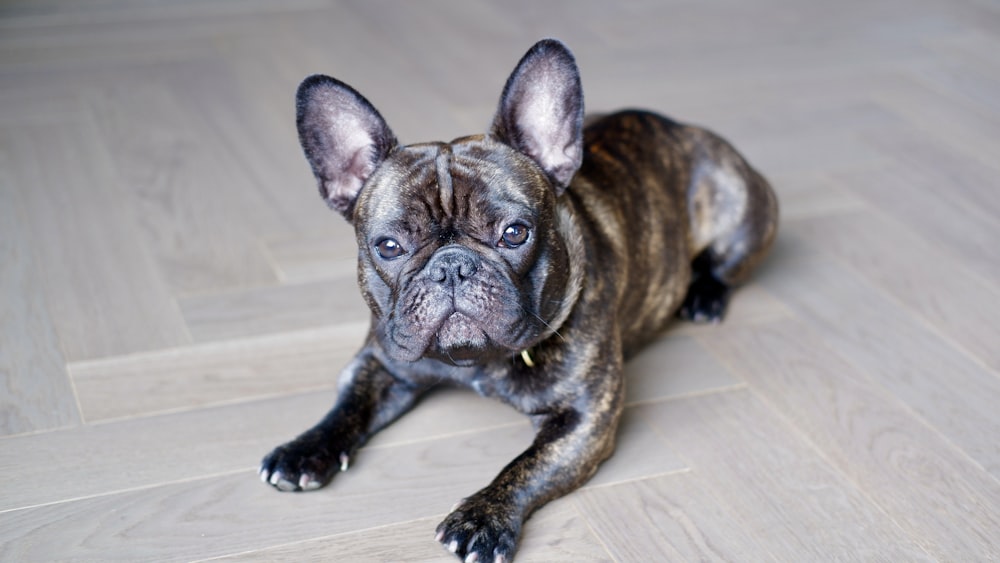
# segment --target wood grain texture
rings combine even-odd
[[[289,28],[299,19],[308,19],[309,15],[288,14],[280,16],[250,18],[241,22],[239,30],[214,38],[220,56],[197,65],[177,65],[164,77],[165,85],[183,108],[189,108],[204,140],[203,144],[214,142],[225,148],[224,174],[219,181],[231,185],[251,201],[230,203],[246,208],[246,212],[259,212],[261,204],[269,210],[271,224],[248,221],[245,225],[253,239],[297,236],[307,233],[337,233],[337,227],[346,224],[339,215],[330,211],[319,196],[312,174],[299,146],[294,120],[294,91],[303,77],[318,70],[303,62],[294,63],[282,54],[303,49],[300,39],[291,33],[272,33],[275,28]]]
[[[742,382],[732,377],[714,357],[689,335],[667,336],[653,342],[626,364],[626,399],[629,404],[661,400],[669,397],[697,393],[702,393],[717,389],[741,386]]]
[[[27,560],[78,558],[125,558],[139,551],[152,559],[177,560],[214,556],[252,548],[261,548],[431,516],[443,516],[454,502],[485,485],[504,464],[530,442],[530,428],[518,426],[388,448],[374,448],[358,458],[351,469],[318,495],[282,495],[262,485],[251,468],[212,477],[210,471],[200,471],[206,477],[190,480],[179,478],[169,484],[0,513],[0,558]],[[433,526],[419,534],[433,545]],[[56,530],[61,530],[58,543],[45,539]],[[175,540],[178,535],[187,539],[180,543]]]
[[[426,541],[445,514],[428,518],[303,542],[279,546],[274,548],[215,559],[211,561],[273,561],[284,560],[307,561],[328,561],[332,558],[345,561],[370,562],[385,562],[403,559],[416,562],[432,561],[441,563],[454,561],[455,557],[434,541]],[[579,513],[570,503],[557,501],[538,511],[531,519],[532,525],[526,531],[517,551],[517,561],[540,562],[610,561],[614,560],[583,522]]]
[[[185,344],[190,340],[179,311],[148,251],[139,241],[131,208],[120,209],[124,195],[110,168],[109,156],[97,139],[95,130],[84,121],[37,123],[6,129],[10,134],[9,152],[14,186],[26,186],[18,190],[37,263],[38,284],[43,288],[64,356],[68,360],[82,360]]]
[[[638,561],[655,554],[668,561],[767,561],[775,558],[760,546],[751,532],[743,528],[743,520],[735,516],[725,503],[712,495],[695,472],[689,471],[651,479],[627,482],[612,486],[584,490],[573,499],[617,561]]]
[[[876,506],[840,472],[835,469],[801,436],[747,389],[637,407],[640,414],[654,425],[679,455],[688,460],[715,496],[726,499],[739,522],[748,522],[747,529],[761,546],[779,560],[863,559],[877,556],[889,560],[931,560],[927,553]]]
[[[1000,542],[993,532],[1000,528],[1000,485],[944,439],[901,402],[891,396],[875,380],[826,349],[823,340],[807,324],[793,320],[747,330],[738,328],[704,342],[779,413],[822,450],[826,458],[855,484],[925,550],[939,560],[947,560],[955,553],[970,553],[973,559],[988,560],[1000,557]]]
[[[1000,150],[1000,139],[996,134],[1000,119],[996,114],[980,106],[962,103],[961,97],[951,94],[949,84],[929,84],[926,75],[920,77],[919,72],[916,76],[897,76],[895,80],[887,81],[874,89],[870,96],[895,114],[900,116],[929,138],[989,163],[995,163],[993,156]],[[926,162],[916,168],[926,168]]]
[[[194,339],[200,342],[218,341],[306,328],[317,328],[334,324],[347,325],[367,325],[372,313],[361,296],[354,277],[342,276],[335,279],[296,285],[284,285],[201,295],[184,298],[179,303]],[[363,341],[363,331],[360,338],[355,338],[355,344]]]
[[[262,286],[275,283],[276,275],[253,237],[254,232],[280,232],[280,218],[275,217],[267,201],[256,201],[252,181],[224,150],[205,150],[220,141],[174,98],[161,74],[171,71],[168,67],[152,76],[116,80],[97,92],[92,102],[105,142],[112,152],[116,171],[137,213],[140,235],[155,255],[161,271],[176,294],[186,294],[222,288]]]
[[[256,479],[255,469],[261,458],[274,447],[289,440],[319,420],[332,405],[337,392],[331,389],[263,400],[84,426],[51,434],[41,443],[32,436],[8,437],[0,454],[0,470],[14,472],[20,467],[33,467],[33,480],[5,491],[0,500],[0,511],[55,502],[62,499],[97,496],[107,492],[143,488],[227,472],[243,471],[246,478]],[[467,392],[444,392],[430,396],[402,421],[376,437],[366,449],[387,449],[459,436],[470,443],[476,443],[476,435],[493,430],[508,438],[481,438],[480,450],[494,444],[518,452],[530,444],[532,433],[527,419],[502,404],[486,400],[470,401]],[[670,460],[669,470],[677,467],[676,457],[666,448],[653,459]],[[68,467],[76,467],[73,481],[59,478]],[[493,459],[495,472],[509,460]],[[653,432],[645,427],[646,438],[637,438],[637,443],[648,441]],[[637,450],[631,462],[641,462],[642,453]],[[629,478],[627,463],[619,479]],[[454,420],[467,421],[457,429]],[[359,453],[359,461],[368,455]]]
[[[316,413],[321,412],[331,404],[334,394],[329,391],[275,400],[138,419],[127,422],[90,425],[49,434],[44,442],[37,440],[34,435],[12,437],[5,440],[0,453],[0,469],[16,474],[20,468],[31,467],[33,477],[19,482],[17,487],[5,486],[0,501],[0,512],[75,499],[103,496],[126,490],[147,488],[165,483],[195,479],[224,472],[240,471],[249,479],[255,479],[254,467],[273,446],[294,436],[317,419]],[[67,471],[72,471],[73,479],[64,478]]]
[[[1000,280],[986,280],[961,261],[952,258],[889,218],[875,213],[859,212],[832,215],[794,223],[795,233],[803,235],[813,247],[846,263],[908,309],[920,315],[932,329],[941,333],[994,371],[1000,374],[1000,333],[996,321],[1000,314]]]
[[[330,213],[331,228],[329,233],[271,240],[266,242],[266,249],[283,282],[288,283],[301,283],[333,278],[345,277],[345,273],[353,274],[356,270],[358,255],[356,237],[353,230],[348,223]]]
[[[73,363],[69,367],[84,418],[90,422],[195,408],[276,395],[283,395],[312,390],[329,390],[335,387],[339,373],[363,342],[368,327],[363,324],[349,324],[274,336],[244,339],[137,354],[103,360]],[[116,400],[123,396],[129,397],[128,401]]]
[[[798,173],[773,175],[768,178],[774,185],[782,187],[782,198],[780,204],[780,212],[782,222],[821,217],[837,213],[864,209],[863,200],[823,174],[808,173]]]
[[[1000,426],[995,407],[1000,401],[1000,377],[947,341],[940,338],[908,311],[852,271],[818,255],[803,241],[792,237],[793,225],[786,225],[785,237],[779,241],[773,259],[778,268],[763,270],[760,281],[773,292],[781,294],[803,319],[813,325],[828,346],[874,378],[961,448],[995,477],[1000,475],[1000,445],[992,436],[1000,434]],[[773,275],[779,268],[785,275]]]
[[[80,423],[80,416],[69,377],[66,371],[57,336],[48,311],[44,293],[37,277],[38,273],[21,203],[10,189],[0,189],[0,306],[0,414],[0,436],[52,429]],[[13,181],[7,172],[12,164],[0,140],[0,186],[11,186]]]
[[[834,177],[838,184],[850,189],[871,206],[893,217],[915,232],[922,233],[930,243],[956,258],[988,280],[1000,280],[1000,260],[996,259],[995,242],[1000,236],[1000,228],[995,216],[985,209],[963,200],[962,196],[941,188],[953,185],[952,172],[936,171],[933,175],[913,169],[909,164],[891,162],[873,167],[834,173]]]

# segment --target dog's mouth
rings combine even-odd
[[[392,344],[391,355],[397,359],[407,361],[415,361],[424,356],[462,367],[483,363],[491,358],[498,344],[490,335],[488,325],[484,325],[483,321],[456,310],[444,314],[444,319],[438,323],[436,328],[425,326],[424,330],[411,332],[397,324],[387,335]]]
[[[521,341],[531,332],[532,321],[519,302],[520,294],[512,281],[496,268],[492,269],[485,263],[479,263],[477,273],[453,288],[429,276],[419,276],[410,284],[405,286],[395,302],[391,314],[382,319],[384,342],[390,355],[398,360],[415,361],[425,357],[462,367],[490,362],[523,348]]]
[[[435,342],[438,356],[442,359],[459,366],[475,364],[481,361],[483,352],[489,348],[491,340],[478,321],[463,313],[456,311],[447,317],[436,332]]]

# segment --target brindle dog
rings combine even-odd
[[[511,559],[525,518],[541,505],[582,485],[612,453],[624,398],[623,362],[658,333],[675,314],[696,321],[720,321],[732,288],[744,280],[767,251],[777,231],[777,202],[769,185],[726,141],[706,130],[643,111],[625,111],[595,119],[584,129],[583,99],[577,66],[570,52],[559,41],[543,40],[531,48],[508,78],[490,132],[445,143],[399,144],[379,113],[356,91],[335,79],[318,75],[307,78],[298,90],[297,117],[300,140],[326,202],[356,227],[360,289],[374,316],[366,343],[342,373],[335,407],[316,426],[264,457],[261,478],[282,491],[316,489],[329,481],[374,433],[397,418],[434,384],[455,382],[507,403],[530,417],[537,432],[533,443],[484,488],[459,502],[437,529],[437,540],[466,561]]]

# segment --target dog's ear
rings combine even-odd
[[[304,79],[297,92],[296,103],[299,140],[318,182],[320,193],[328,205],[351,221],[357,196],[366,180],[397,144],[396,138],[376,109],[362,96],[349,86],[328,76],[314,75]]]
[[[535,44],[521,60],[506,82],[491,130],[492,136],[532,158],[548,176],[555,186],[558,194],[562,193],[581,164],[583,151],[582,129],[583,119],[583,96],[579,74],[574,58],[565,45],[555,39],[545,39]]]

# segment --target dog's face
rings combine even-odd
[[[359,264],[362,292],[378,320],[377,333],[385,350],[398,359],[413,360],[426,356],[464,365],[525,349],[538,339],[557,311],[566,283],[566,247],[554,229],[555,191],[536,165],[509,147],[484,138],[468,138],[449,144],[425,144],[402,148],[392,153],[368,180],[355,206],[354,217],[360,250]]]
[[[303,83],[298,92],[298,123],[300,139],[327,203],[354,224],[359,246],[359,284],[376,320],[375,333],[383,349],[394,359],[413,361],[427,356],[457,365],[470,365],[518,353],[545,337],[568,313],[575,291],[564,225],[555,203],[579,166],[582,156],[582,97],[575,66],[563,50],[548,50],[543,44],[526,55],[507,82],[490,134],[462,138],[452,142],[400,146],[378,112],[353,89],[329,77],[312,76]]]

